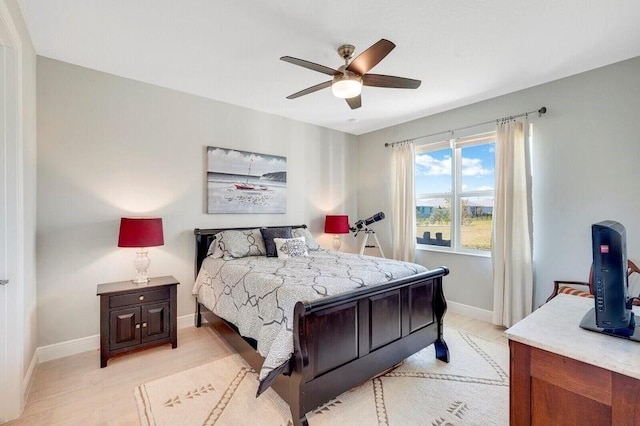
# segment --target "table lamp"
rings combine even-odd
[[[346,234],[350,233],[348,219],[348,215],[327,215],[325,219],[325,225],[324,232],[330,234],[334,234],[333,241],[333,248],[336,250],[340,250],[341,242],[339,234]]]
[[[133,247],[138,248],[137,255],[134,264],[137,271],[137,275],[133,282],[140,285],[146,285],[149,280],[147,272],[150,262],[147,252],[146,247],[151,247],[164,245],[163,233],[162,218],[121,218],[118,247]]]

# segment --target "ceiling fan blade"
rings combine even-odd
[[[319,72],[332,76],[338,74],[339,71],[325,66],[304,60],[288,56],[284,56],[280,58],[280,59],[286,62],[296,65]]]
[[[293,99],[312,93],[317,91],[331,86],[332,82],[331,80],[330,80],[308,88],[288,96],[287,95],[287,99]]]
[[[395,48],[395,44],[390,41],[385,39],[382,39],[363,52],[348,65],[347,70],[354,72],[362,76],[375,66]]]
[[[380,87],[389,88],[394,88],[417,89],[421,85],[421,81],[412,79],[394,76],[383,75],[377,74],[366,74],[362,77],[363,79],[363,85],[368,86]]]
[[[347,98],[345,99],[351,109],[356,109],[361,107],[361,95],[358,95],[358,96],[350,98]]]

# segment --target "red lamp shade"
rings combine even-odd
[[[350,232],[349,227],[348,219],[348,215],[327,215],[325,219],[325,223],[324,232],[331,234],[346,234]]]
[[[162,218],[121,218],[118,247],[133,247],[138,248],[159,246],[164,245],[163,233]]]

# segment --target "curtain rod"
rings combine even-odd
[[[447,133],[454,133],[454,132],[495,122],[497,123],[503,120],[509,120],[529,115],[537,112],[539,117],[547,112],[547,108],[543,106],[540,109],[522,113],[512,116],[508,116],[471,125],[454,129],[443,131],[421,136],[404,140],[394,142],[390,143],[385,143],[385,147],[392,147],[399,144],[410,142],[420,139]]]

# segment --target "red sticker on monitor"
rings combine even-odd
[[[600,253],[609,253],[609,246],[607,245],[600,245]]]

